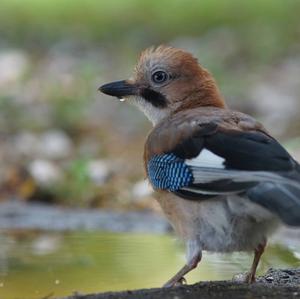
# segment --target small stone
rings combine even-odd
[[[238,273],[234,275],[232,279],[232,281],[242,283],[246,281],[246,276],[247,278],[248,273]]]
[[[146,180],[142,180],[136,183],[135,183],[132,189],[132,194],[135,199],[145,198],[146,197],[150,196],[153,192],[153,190],[150,185],[148,181]]]
[[[90,178],[96,185],[100,186],[107,182],[108,179],[111,174],[111,172],[106,161],[100,160],[93,160],[88,163],[87,168],[88,174]]]
[[[70,155],[72,148],[72,141],[68,135],[63,131],[59,130],[51,130],[46,132],[41,136],[39,148],[40,156],[52,159],[57,159],[64,158]]]
[[[270,282],[274,281],[274,278],[271,276],[269,276],[265,278],[268,282]]]
[[[28,60],[27,56],[23,51],[12,49],[4,51],[0,51],[0,86],[1,86],[5,87],[7,84],[14,83],[24,74],[26,69],[28,65]]]
[[[29,172],[34,179],[38,184],[45,185],[50,185],[60,180],[62,176],[62,174],[59,168],[53,163],[49,161],[45,160],[34,160],[29,166]]]

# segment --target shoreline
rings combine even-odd
[[[191,285],[186,285],[173,288],[167,288],[145,289],[131,291],[111,292],[84,295],[76,294],[60,299],[184,299],[222,299],[226,298],[237,299],[248,299],[252,298],[259,299],[267,299],[300,298],[300,268],[296,269],[283,269],[279,270],[270,269],[265,275],[258,278],[258,282],[251,285],[245,283],[241,283],[230,281],[220,281],[202,282]]]
[[[136,232],[163,234],[170,231],[170,227],[166,220],[162,217],[150,211],[145,211],[133,212],[135,211],[120,212],[102,209],[94,209],[72,208],[54,206],[37,203],[30,203],[30,204],[15,200],[0,202],[0,230],[12,230],[16,229],[50,231],[63,231],[86,230],[84,231],[98,230],[114,232]]]

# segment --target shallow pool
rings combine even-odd
[[[93,232],[75,232],[69,233],[22,231],[7,232],[3,230],[0,234],[0,299],[7,299],[47,298],[68,295],[74,292],[84,293],[153,287],[160,286],[184,264],[184,248],[171,236],[136,234],[124,234]],[[230,255],[225,255],[204,253],[202,261],[198,268],[186,276],[188,283],[205,280],[230,279],[236,273],[246,271],[251,263],[252,255],[237,253]],[[276,243],[269,246],[260,264],[259,273],[266,271],[270,267],[291,267],[300,266],[300,249],[292,246],[286,246]]]

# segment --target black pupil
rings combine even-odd
[[[166,81],[167,77],[167,74],[166,73],[162,71],[157,71],[159,72],[155,72],[153,75],[153,81],[157,83],[161,83],[165,81]]]

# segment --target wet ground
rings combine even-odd
[[[30,206],[14,202],[1,204],[0,213],[0,298],[11,299],[35,299],[68,296],[74,292],[78,292],[83,294],[159,287],[173,274],[184,264],[184,248],[175,238],[169,230],[168,226],[164,219],[150,213],[117,213],[110,211],[92,211],[85,209],[64,209],[39,205]],[[230,280],[234,274],[247,271],[251,262],[252,254],[238,253],[222,255],[204,252],[203,260],[198,268],[187,276],[188,283],[211,280]],[[284,228],[272,238],[266,252],[263,256],[259,269],[259,274],[265,273],[270,267],[279,268],[292,268],[300,266],[300,231]],[[276,281],[276,277],[268,277],[269,283]]]
[[[238,283],[234,283],[230,281],[210,282],[199,283],[191,286],[185,286],[169,289],[157,289],[132,291],[128,291],[116,293],[110,293],[90,295],[75,295],[67,298],[70,299],[149,299],[157,299],[161,298],[166,299],[222,299],[226,298],[237,299],[248,299],[252,298],[261,299],[265,299],[300,298],[300,269],[290,269],[288,270],[271,270],[263,277],[261,277],[259,282],[252,285]],[[267,279],[271,277],[275,278],[273,282],[271,282]]]

